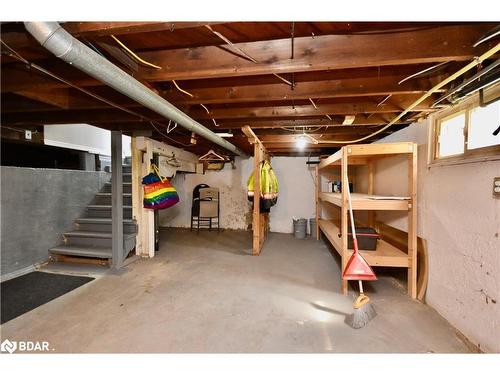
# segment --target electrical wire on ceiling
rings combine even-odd
[[[316,129],[311,129],[310,127],[306,126],[294,126],[293,129],[289,129],[286,127],[280,127],[280,129],[292,132],[302,132],[300,131],[306,130],[310,133],[312,133],[316,132],[321,129],[328,126],[324,125],[319,125],[321,126],[317,126]],[[304,130],[299,130],[295,128],[301,128]]]
[[[317,105],[315,103],[312,98],[309,98],[309,100],[313,106],[316,110],[318,109]]]
[[[26,130],[28,130],[30,129],[18,129],[2,125],[2,128],[8,129],[14,131],[19,132],[24,134]],[[30,130],[31,132],[33,134],[37,134],[38,132],[38,130]]]
[[[191,97],[194,97],[194,95],[187,91],[179,87],[179,86],[175,80],[172,80],[173,83],[176,88],[181,92]]]
[[[393,95],[391,94],[388,95],[381,101],[377,104],[377,107],[381,106],[384,103]]]
[[[158,133],[173,142],[185,147],[189,147],[193,144],[184,144],[165,134],[156,127],[152,119],[148,117],[124,107],[86,89],[76,85],[38,65],[29,61],[8,45],[4,41],[0,39],[1,44],[11,53],[5,53],[3,50],[2,53],[16,59],[29,67],[39,71],[71,87],[80,91],[93,98],[120,110],[137,117],[142,121],[147,120],[155,128]],[[167,133],[172,132],[177,126],[177,124],[172,128],[160,122],[156,121],[156,122],[164,127],[167,127]],[[214,118],[212,120],[215,126],[219,127]],[[209,112],[207,108],[202,105],[205,109]]]
[[[435,107],[444,100],[449,98],[458,93],[466,87],[470,85],[474,82],[477,81],[491,71],[498,72],[494,70],[500,66],[500,59],[498,59],[486,67],[479,70],[476,74],[462,82],[461,84],[451,89],[446,93],[435,101],[434,102],[431,107],[433,108]],[[489,85],[495,82],[486,82],[485,85]],[[450,98],[452,102],[455,102],[454,98]],[[483,80],[480,81],[483,82]]]
[[[172,138],[166,134],[156,127],[153,121],[149,121],[150,123],[153,127],[159,134],[173,142],[174,142],[184,147],[189,147],[194,145],[192,144],[185,144]]]
[[[346,141],[324,141],[320,143],[328,144],[348,144],[360,142],[370,138],[384,131],[401,119],[419,104],[443,87],[479,64],[483,61],[493,56],[500,51],[500,42],[497,45],[478,57],[473,59],[470,63],[465,66],[436,85],[429,90],[388,123],[380,129],[366,136],[357,139]]]
[[[111,101],[85,89],[74,84],[62,78],[40,66],[36,64],[29,61],[23,57],[16,51],[9,46],[3,41],[0,40],[2,45],[3,45],[12,53],[7,55],[14,58],[23,63],[29,67],[39,71],[63,83],[84,93],[92,97],[109,105],[133,115],[143,118],[143,116],[136,113]],[[6,54],[3,51],[2,54]]]
[[[483,43],[491,39],[498,37],[500,34],[500,25],[498,25],[480,38],[478,41],[476,41],[473,45],[474,48]]]
[[[210,112],[208,108],[203,104],[200,103],[200,107],[201,105],[205,110],[207,113],[208,114],[210,114]]]
[[[209,109],[203,104],[200,103],[200,105],[204,108],[207,113],[208,114],[210,115],[211,113]],[[219,123],[218,125],[216,121],[213,117],[211,119],[215,126],[218,127],[219,127]]]
[[[162,67],[151,63],[143,59],[136,54],[117,38],[113,35],[110,36],[129,54],[135,59],[142,64],[148,67],[149,67],[160,70]]]
[[[449,63],[449,61],[445,61],[422,70],[415,73],[407,77],[406,77],[398,82],[398,85],[402,84],[402,83],[417,77],[425,73],[433,70],[439,67]]]
[[[187,95],[191,97],[194,97],[194,95],[187,91],[179,87],[175,80],[172,80],[173,83],[178,90]],[[200,103],[199,103],[205,110],[210,116],[210,112],[209,110],[204,104]],[[214,118],[211,118],[211,119],[214,124],[214,126],[219,127],[219,125]]]
[[[151,124],[158,132],[171,141],[184,146],[185,148],[192,145],[186,145],[164,134],[154,125],[153,120],[141,114],[126,108],[107,99],[99,95],[85,89],[70,82],[65,79],[60,77],[44,68],[36,64],[29,61],[8,45],[4,41],[0,39],[1,44],[8,50],[11,52],[9,53],[2,51],[2,53],[14,58],[23,63],[29,67],[39,71],[51,77],[52,78],[80,91],[93,98],[111,106],[115,108],[123,111],[139,118],[141,121],[146,120],[150,122]],[[164,124],[161,125],[165,126]]]
[[[206,24],[205,27],[235,50],[236,50],[238,55],[254,63],[259,64],[258,60],[251,56],[239,47],[237,46],[222,34],[221,33],[214,30],[210,25]],[[280,75],[276,73],[273,73],[273,75],[281,80],[287,84],[293,87],[294,85],[289,81]]]

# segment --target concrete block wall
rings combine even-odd
[[[90,203],[96,194],[110,178],[110,174],[105,172],[47,169],[22,168],[1,166],[1,225],[0,274],[3,278],[40,262],[45,261],[48,257],[48,249],[60,243],[62,233],[72,228],[74,219],[84,212],[86,205]]]

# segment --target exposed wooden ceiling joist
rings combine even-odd
[[[206,24],[216,24],[219,22],[68,22],[63,25],[64,29],[76,36],[94,36],[117,35],[136,33],[164,31],[173,31],[177,29],[181,29],[201,27]]]
[[[362,136],[366,135],[367,131],[363,131],[359,129],[353,129],[351,133],[347,134],[324,134],[321,138],[319,134],[313,133],[309,135],[314,138],[321,144],[321,141],[341,141],[348,140]],[[270,144],[274,145],[279,144],[296,143],[297,139],[300,135],[300,133],[295,134],[291,134],[287,135],[279,134],[281,135],[258,135],[259,139],[265,144]],[[371,131],[368,129],[368,133]]]
[[[253,118],[290,117],[316,116],[325,115],[349,115],[363,113],[363,114],[378,113],[394,113],[401,112],[402,107],[389,103],[379,106],[373,102],[360,102],[358,103],[349,103],[327,104],[321,105],[315,108],[311,105],[279,106],[273,106],[267,107],[263,106],[255,107],[233,108],[221,109],[210,109],[210,113],[205,112],[202,108],[193,110],[186,111],[190,116],[197,119],[227,119],[244,118],[249,119]],[[415,108],[415,111],[427,110],[432,111],[434,110],[427,105],[420,105]]]
[[[294,59],[291,55],[290,22],[210,22],[213,29],[221,33],[243,51],[256,59],[256,63],[244,59],[204,26],[204,22],[70,22],[62,25],[85,43],[90,42],[106,56],[209,129],[234,132],[231,142],[249,151],[248,144],[240,129],[249,124],[265,140],[267,148],[276,155],[296,154],[294,128],[335,140],[351,140],[370,133],[386,124],[424,92],[491,46],[487,42],[477,48],[471,47],[477,38],[496,25],[491,23],[337,23],[295,22]],[[7,23],[1,38],[27,58],[74,84],[155,121],[159,132],[148,121],[104,103],[41,73],[8,56],[2,55],[2,126],[35,126],[43,124],[86,123],[130,133],[134,130],[152,130],[153,138],[197,152],[204,152],[213,145],[200,139],[196,146],[189,145],[190,133],[179,128],[165,137],[167,120],[51,55],[23,30],[22,23]],[[160,71],[145,68],[132,59],[109,37],[120,34],[120,40],[144,59],[163,67]],[[415,108],[414,116],[405,118],[393,127],[369,140],[374,140],[407,125],[412,119],[428,115],[433,97]],[[328,153],[340,146],[335,144],[309,145],[302,154]],[[400,80],[442,61],[449,61],[444,66],[398,85]],[[353,125],[342,125],[345,115],[356,115]],[[180,92],[172,83],[173,79],[193,97]],[[295,83],[293,88],[281,81],[274,73]],[[206,112],[199,104],[204,104],[211,113]]]
[[[342,120],[334,120],[333,123],[329,121],[322,121],[317,119],[311,120],[311,119],[299,121],[295,120],[255,120],[255,122],[248,120],[237,122],[228,123],[222,122],[218,122],[218,127],[214,126],[213,122],[205,121],[201,121],[202,124],[213,131],[231,131],[236,135],[243,126],[247,125],[261,134],[263,132],[270,132],[274,134],[284,133],[283,126],[290,130],[297,129],[302,131],[302,127],[307,127],[306,131],[322,126],[321,133],[337,132],[340,129],[354,129],[357,127],[366,127],[370,129],[385,125],[387,121],[374,116],[367,120],[357,115],[357,119],[352,126],[342,125]],[[126,129],[135,129],[140,130],[151,129],[152,127],[148,122],[142,121],[128,122],[120,123],[112,122],[100,122],[95,124],[102,126],[106,126],[115,130]],[[397,129],[408,124],[408,122],[399,122],[393,126]]]
[[[465,26],[447,26],[426,30],[374,35],[328,35],[324,36],[295,38],[295,58],[290,60],[290,39],[286,39],[238,44],[237,46],[262,63],[257,64],[244,59],[217,46],[146,52],[141,54],[141,57],[164,69],[154,71],[143,69],[141,76],[145,79],[152,81],[203,79],[207,78],[288,73],[303,71],[314,71],[405,64],[412,64],[447,61],[462,61],[471,59],[479,53],[472,46],[479,36],[492,26]],[[488,49],[487,45],[481,49]]]
[[[289,86],[279,83],[262,85],[188,89],[193,98],[175,91],[162,93],[168,98],[182,104],[199,104],[238,103],[249,102],[283,100],[294,100],[307,99],[367,96],[397,94],[417,94],[422,93],[432,87],[428,80],[413,80],[399,86],[397,82],[404,77],[398,76],[391,76],[387,77],[380,77],[322,81],[302,82],[297,83],[293,89]]]
[[[70,100],[69,89],[65,88],[54,90],[47,89],[21,91],[15,92],[15,94],[43,103],[50,105],[52,108],[57,107],[67,109],[70,107]]]
[[[286,120],[278,119],[246,119],[238,122],[234,120],[219,121],[218,124],[220,129],[238,129],[244,125],[248,125],[254,129],[274,129],[284,127],[301,127],[305,126],[309,127],[326,126],[342,126],[342,120],[333,118],[333,122],[326,118],[314,119],[290,119]],[[387,121],[375,115],[366,120],[366,116],[357,116],[353,124],[357,126],[368,126],[385,124]]]
[[[338,115],[367,114],[387,114],[401,112],[401,106],[389,103],[379,106],[374,102],[361,102],[357,103],[347,103],[325,104],[320,106],[316,109],[312,105],[259,107],[211,109],[209,114],[203,109],[186,110],[187,114],[197,120],[226,119],[245,119],[251,121],[257,121],[261,118],[296,118],[313,116]],[[1,117],[5,123],[60,123],[83,122],[136,122],[138,117],[117,109],[105,109],[89,110],[74,109],[63,111],[52,111],[15,113],[3,112]],[[161,121],[166,121],[163,117],[149,111],[136,111],[151,119]],[[433,111],[427,104],[416,106],[415,111]]]

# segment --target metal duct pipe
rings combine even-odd
[[[28,32],[44,47],[56,56],[102,82],[146,107],[194,133],[228,150],[241,156],[247,155],[235,146],[194,120],[170,103],[109,61],[83,44],[66,31],[56,22],[25,22],[24,24]]]

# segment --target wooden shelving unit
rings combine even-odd
[[[365,165],[368,167],[367,180],[368,191],[364,193],[356,192],[352,194],[352,204],[355,211],[363,210],[368,212],[368,225],[373,227],[375,220],[375,212],[380,210],[401,211],[406,211],[408,216],[408,254],[381,239],[377,243],[377,249],[373,251],[360,251],[370,266],[403,267],[408,269],[408,294],[413,298],[417,298],[417,242],[416,217],[417,165],[417,145],[410,142],[397,142],[399,143],[350,145],[342,147],[338,152],[322,160],[316,168],[316,203],[317,239],[319,239],[321,231],[340,255],[342,259],[342,271],[353,251],[347,247],[348,235],[348,204],[346,191],[342,188],[342,193],[321,192],[321,174],[332,169],[339,169],[340,179],[342,186],[346,186],[349,167]],[[396,199],[374,195],[374,163],[378,160],[397,155],[406,155],[408,162],[408,190],[407,196]],[[336,207],[340,210],[340,220],[330,220],[321,218],[321,205],[325,202]],[[347,281],[342,281],[342,292],[347,295],[348,285]],[[350,176],[349,181],[354,181]]]

